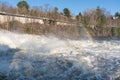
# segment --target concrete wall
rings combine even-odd
[[[17,16],[5,15],[0,15],[0,22],[2,23],[10,21],[18,21],[22,23],[28,23],[37,22],[41,24],[44,24],[44,21],[41,19],[36,19],[28,17],[21,17]]]
[[[50,24],[63,25],[74,25],[71,23],[61,21],[57,21],[49,19],[50,18],[39,17],[25,16],[26,15],[13,14],[2,12],[0,12],[0,23],[2,23],[12,21],[19,21],[19,22],[24,24],[25,23],[32,23],[36,22],[34,23],[47,24],[45,23]]]

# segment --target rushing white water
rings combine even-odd
[[[13,33],[6,31],[0,31],[0,75],[7,76],[5,77],[9,80],[111,80],[118,79],[120,76],[120,41],[116,40],[112,40],[106,41],[105,40],[92,42],[88,40],[61,40],[57,38],[53,37],[38,36],[34,35],[20,34]]]

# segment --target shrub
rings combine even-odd
[[[29,33],[30,33],[30,27],[27,26],[26,28],[26,32]]]

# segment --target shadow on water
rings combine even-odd
[[[16,52],[17,52],[21,49],[14,49],[9,47],[9,46],[2,44],[0,44],[0,80],[5,80],[7,77],[7,72],[8,72],[11,61],[12,59],[13,61],[13,58]]]
[[[8,45],[0,44],[0,57],[9,56],[11,55],[12,56],[17,52],[21,50],[19,49],[10,48]]]

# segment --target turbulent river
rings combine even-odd
[[[89,40],[64,40],[49,36],[49,37],[24,34],[11,33],[11,32],[1,30],[0,33],[0,80],[120,80],[120,41],[118,40],[112,40],[112,39],[108,41],[106,40],[96,40],[93,42]]]

